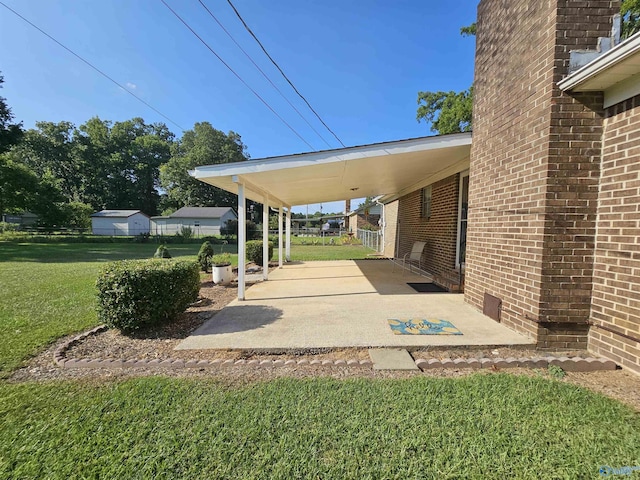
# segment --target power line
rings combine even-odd
[[[345,144],[337,136],[328,126],[310,104],[289,79],[280,67],[270,55],[260,41],[247,24],[231,1],[232,0],[227,0],[227,1],[245,28],[255,40],[269,59],[278,70],[293,89],[315,115],[319,120],[336,139],[342,146],[346,148]]]
[[[50,35],[4,3],[0,1],[0,4],[27,23],[70,53],[113,83],[155,112],[179,128],[183,131],[186,130],[170,118],[142,99],[101,70],[60,42]]]
[[[290,125],[251,87],[247,83],[241,76],[237,73],[214,51],[212,47],[199,36],[191,26],[168,5],[165,0],[160,0],[192,33],[195,36],[204,44],[206,48],[220,60],[226,68],[230,70],[266,107],[291,130],[299,138],[310,148],[315,151],[316,149],[310,144]]]
[[[234,38],[230,33],[218,19],[201,0],[198,0],[201,5],[216,22],[235,44],[244,54],[258,70],[263,76],[281,96],[298,114],[307,124],[324,142],[330,149],[332,147],[293,104],[289,100],[257,64],[252,58]]]

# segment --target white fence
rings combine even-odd
[[[382,232],[378,231],[358,229],[357,232],[357,238],[362,241],[363,246],[367,247],[377,252],[381,252],[382,242],[381,240],[382,236]]]

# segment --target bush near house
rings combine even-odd
[[[192,261],[140,260],[125,260],[106,264],[99,273],[96,284],[98,291],[98,318],[111,328],[117,328],[126,332],[152,325],[170,321],[186,309],[188,305],[196,300],[200,286],[199,268],[197,263]]]
[[[263,264],[263,240],[255,240],[246,242],[246,256],[248,260],[257,264],[258,266]],[[273,243],[269,241],[268,245],[269,245],[268,249],[269,261],[272,258],[274,249]]]

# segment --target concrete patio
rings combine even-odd
[[[263,350],[356,347],[402,347],[504,345],[533,345],[532,340],[509,329],[485,316],[464,302],[463,295],[447,293],[419,293],[408,286],[408,282],[424,283],[429,279],[404,271],[387,260],[293,262],[269,273],[269,281],[255,284],[246,290],[246,301],[235,300],[178,345],[177,349],[242,349]],[[395,335],[389,326],[387,319],[407,320],[412,318],[449,320],[461,331],[463,335]]]

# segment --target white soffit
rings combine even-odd
[[[564,91],[581,92],[600,91],[605,92],[605,108],[640,93],[640,33],[638,33],[601,55],[591,62],[565,78],[557,85]]]
[[[436,177],[452,170],[468,168],[471,143],[471,132],[449,135],[426,137],[324,151],[198,167],[189,173],[195,178],[233,193],[238,193],[238,182],[245,182],[247,198],[262,202],[264,193],[270,195],[270,204],[289,206],[334,201],[378,195],[393,194],[403,191],[424,179]]]

